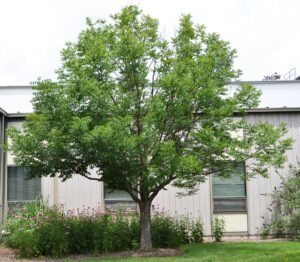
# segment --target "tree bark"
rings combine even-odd
[[[140,240],[140,249],[144,251],[148,251],[152,249],[152,245],[151,228],[151,200],[146,200],[148,201],[141,201],[140,205],[139,203],[140,213],[140,227],[141,231]]]

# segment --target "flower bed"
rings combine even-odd
[[[109,213],[96,209],[87,208],[76,214],[70,211],[65,213],[60,209],[56,207],[49,208],[41,202],[33,202],[22,207],[14,211],[9,217],[2,231],[2,242],[7,246],[18,249],[22,257],[31,257],[46,256],[61,257],[72,254],[86,254],[105,253],[119,251],[139,249],[139,217],[137,212],[130,211]],[[183,243],[201,242],[203,235],[203,227],[201,221],[195,221],[185,217],[174,218],[165,213],[155,211],[152,217],[152,238],[154,247],[176,247]]]

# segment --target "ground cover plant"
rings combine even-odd
[[[40,201],[25,205],[14,210],[10,215],[2,231],[2,243],[7,246],[18,249],[21,257],[33,257],[44,256],[61,257],[73,254],[97,254],[120,251],[135,250],[139,248],[139,238],[140,232],[138,212],[134,211],[108,213],[98,209],[85,208],[78,213],[69,210],[66,214],[60,209],[56,207],[49,208]],[[197,243],[202,242],[203,234],[203,226],[200,220],[194,220],[186,216],[174,218],[165,213],[155,211],[151,222],[153,243],[154,247],[161,248],[179,247],[180,244],[189,243]]]

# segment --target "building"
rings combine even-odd
[[[222,181],[212,177],[208,178],[206,182],[199,185],[199,190],[195,195],[179,198],[177,196],[178,189],[170,186],[159,194],[152,204],[173,214],[201,217],[203,221],[206,235],[211,235],[212,220],[215,215],[220,215],[224,217],[228,235],[240,235],[254,237],[259,235],[266,218],[271,215],[268,209],[270,205],[270,198],[264,195],[271,192],[280,185],[280,177],[271,169],[269,178],[255,177],[246,182],[239,179],[232,179],[228,181]],[[15,166],[12,155],[1,152],[0,159],[0,186],[1,222],[5,216],[8,207],[20,202],[32,201],[40,193],[49,204],[63,205],[66,210],[87,207],[95,208],[109,206],[135,205],[127,194],[121,191],[105,191],[102,182],[91,181],[76,175],[71,179],[63,183],[57,178],[39,178],[28,181],[23,180],[26,169]],[[300,151],[300,81],[266,81],[248,82],[262,91],[261,102],[259,108],[252,110],[245,116],[246,120],[252,123],[259,121],[266,121],[278,126],[280,122],[286,122],[289,130],[287,135],[295,140],[292,150],[287,153],[288,159],[287,163],[295,162]],[[20,128],[26,114],[32,111],[31,100],[34,92],[30,86],[0,87],[0,121],[1,143],[9,140],[5,133],[6,128],[14,126]],[[233,90],[239,85],[239,81],[230,84],[230,88]],[[237,172],[247,172],[242,165]]]

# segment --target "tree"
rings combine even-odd
[[[219,35],[206,33],[204,26],[194,25],[189,15],[182,16],[176,36],[169,41],[158,36],[158,21],[144,14],[135,6],[127,6],[119,13],[112,16],[110,22],[100,20],[94,23],[88,19],[86,31],[81,32],[76,43],[68,43],[62,54],[62,66],[58,71],[58,82],[40,82],[36,87],[36,92],[33,101],[34,113],[28,115],[22,131],[14,129],[9,132],[13,142],[11,149],[15,155],[17,164],[29,168],[29,176],[59,176],[63,181],[77,174],[92,180],[103,181],[110,189],[126,190],[139,206],[141,231],[140,249],[145,250],[151,249],[150,212],[151,203],[158,193],[171,183],[175,186],[186,189],[185,193],[192,193],[200,182],[204,182],[208,175],[217,172],[224,176],[230,176],[231,171],[240,162],[249,159],[255,160],[249,169],[248,175],[259,173],[266,176],[268,166],[280,166],[285,160],[284,153],[291,143],[291,139],[280,139],[287,129],[282,125],[277,128],[265,123],[251,125],[243,120],[235,121],[231,118],[234,114],[245,115],[248,109],[258,106],[260,93],[254,87],[245,84],[240,86],[233,95],[229,95],[228,84],[230,80],[240,77],[240,70],[233,70],[233,63],[236,53]],[[91,177],[90,169],[97,170],[98,178]],[[243,137],[231,135],[243,129]]]

